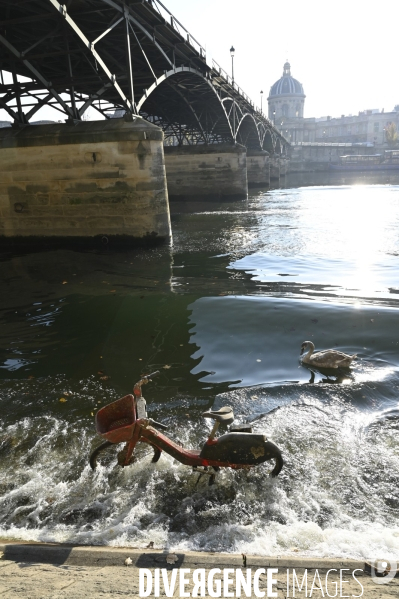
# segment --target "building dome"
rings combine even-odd
[[[303,118],[305,96],[302,84],[291,76],[291,71],[290,64],[287,60],[284,65],[282,77],[271,86],[268,99],[269,117],[274,122],[277,120],[289,118],[294,119]]]
[[[291,75],[290,63],[287,61],[284,65],[283,76],[276,82],[271,86],[269,97],[289,94],[290,95],[299,95],[303,96],[304,92],[302,84],[298,80],[294,79]]]

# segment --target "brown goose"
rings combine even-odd
[[[332,349],[320,351],[313,354],[315,347],[312,341],[304,341],[301,346],[301,362],[305,364],[312,365],[319,368],[337,368],[342,367],[346,368],[350,367],[352,360],[358,356],[356,355],[349,355]],[[304,354],[305,350],[308,353]]]

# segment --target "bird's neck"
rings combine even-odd
[[[314,349],[315,348],[310,346],[308,349],[307,353],[305,354],[305,358],[309,359],[312,354],[314,350]]]

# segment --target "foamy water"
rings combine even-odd
[[[111,448],[93,474],[87,463],[88,452],[93,443],[92,431],[78,422],[72,426],[57,418],[27,418],[2,430],[1,511],[0,535],[28,540],[141,547],[153,541],[155,546],[181,550],[198,550],[253,553],[264,555],[298,554],[313,556],[342,556],[363,558],[379,555],[394,559],[399,551],[399,474],[399,450],[397,442],[399,419],[384,411],[376,418],[348,404],[345,397],[337,401],[330,387],[319,392],[320,398],[311,398],[308,385],[304,385],[297,400],[263,416],[251,414],[250,393],[256,396],[258,410],[269,401],[270,389],[243,390],[225,394],[218,399],[219,403],[232,405],[239,421],[253,420],[254,431],[263,432],[283,450],[285,468],[277,479],[269,479],[270,463],[247,472],[222,471],[211,488],[187,467],[181,465],[165,454],[156,465],[151,463],[152,452],[145,448],[140,451],[141,459],[123,470],[115,464],[116,451]],[[184,428],[180,419],[178,430],[181,441],[192,446],[203,441],[207,426]]]

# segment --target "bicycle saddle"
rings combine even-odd
[[[220,408],[218,411],[209,410],[201,415],[205,418],[211,418],[219,422],[219,423],[223,423],[227,425],[232,423],[234,420],[234,414],[232,408],[228,406]]]

